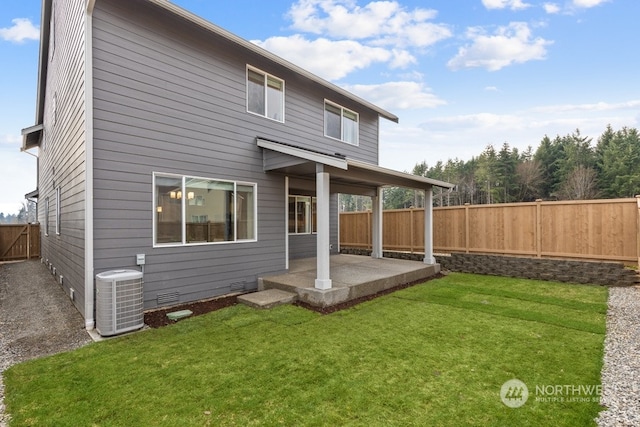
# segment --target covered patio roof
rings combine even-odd
[[[428,178],[396,171],[365,162],[350,159],[339,153],[329,153],[303,148],[258,137],[257,145],[263,149],[263,168],[265,172],[281,173],[296,180],[295,185],[313,188],[308,184],[315,183],[317,225],[316,242],[316,270],[315,289],[324,292],[332,292],[332,281],[330,273],[330,193],[341,193],[367,195],[372,196],[372,258],[383,258],[382,241],[382,188],[386,186],[396,186],[423,190],[425,194],[425,252],[424,263],[430,265],[437,264],[433,256],[432,221],[432,187],[453,188],[453,184]],[[289,267],[287,254],[287,269]]]
[[[316,175],[316,164],[322,164],[331,177],[332,190],[336,192],[348,192],[352,194],[374,195],[378,187],[393,186],[425,190],[432,187],[453,188],[454,184],[429,178],[397,171],[361,161],[350,159],[338,153],[331,154],[302,148],[262,138],[257,138],[257,145],[263,149],[263,165],[265,171],[278,172],[315,181]]]

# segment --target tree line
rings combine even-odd
[[[17,214],[6,214],[0,211],[0,224],[22,224],[32,222],[32,223],[37,221],[36,216],[36,204],[33,200],[29,200],[24,202],[21,208]]]
[[[478,155],[467,161],[456,159],[438,161],[430,166],[424,161],[416,164],[410,173],[456,184],[453,190],[434,188],[433,206],[453,206],[467,203],[474,204],[529,202],[537,199],[552,200],[575,200],[632,197],[640,193],[640,135],[637,129],[625,127],[614,131],[610,124],[594,144],[591,138],[582,135],[578,128],[572,133],[552,139],[545,135],[535,150],[530,146],[523,152],[505,142],[499,149],[490,144]],[[425,206],[422,192],[393,187],[384,190],[384,209],[395,209]],[[341,207],[342,211],[369,209],[371,201],[354,196],[341,196]]]

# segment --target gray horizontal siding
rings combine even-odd
[[[256,145],[257,136],[328,152],[339,152],[361,160],[377,162],[377,115],[369,111],[361,111],[344,100],[333,98],[327,89],[295,78],[289,72],[252,55],[243,57],[225,41],[167,20],[165,15],[144,2],[97,2],[94,17],[94,183],[95,273],[116,268],[135,268],[135,253],[145,253],[145,308],[155,308],[158,296],[177,291],[181,302],[229,293],[244,281],[247,288],[255,288],[259,276],[284,271],[286,234],[284,180],[282,176],[263,173],[262,152]],[[257,183],[258,207],[258,241],[172,247],[152,247],[153,194],[152,179],[153,172],[178,174]],[[285,123],[278,123],[246,112],[245,85],[247,63],[286,80]],[[361,113],[361,144],[357,148],[323,136],[323,107],[324,97]],[[331,233],[337,250],[337,216]]]
[[[56,267],[56,280],[64,276],[64,292],[69,296],[69,289],[73,288],[75,292],[74,304],[84,315],[84,236],[85,152],[84,55],[84,1],[64,2],[55,0],[52,11],[55,16],[56,45],[52,61],[48,65],[45,99],[44,130],[45,144],[39,155],[38,175],[39,201],[39,222],[44,225],[44,200],[49,198],[49,235],[45,236],[42,226],[42,257]],[[55,232],[56,208],[60,204],[60,235]],[[56,201],[56,186],[61,188],[61,199]],[[54,95],[56,99],[55,123],[53,104]]]

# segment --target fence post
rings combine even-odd
[[[470,240],[469,219],[469,209],[470,203],[465,203],[464,205],[465,221],[465,252],[469,254],[470,244]]]
[[[542,199],[536,199],[536,237],[535,235],[536,241],[536,256],[541,259],[542,247],[541,249],[542,244],[542,240],[541,231],[542,228],[541,223],[541,205]]]
[[[27,260],[30,260],[31,259],[31,255],[30,251],[31,247],[31,225],[32,224],[28,223],[27,228],[27,235],[26,250],[26,254]]]
[[[414,209],[410,207],[410,253],[412,253],[413,255],[414,249]]]
[[[636,195],[635,198],[636,198],[638,211],[637,210],[636,233],[636,241],[637,245],[636,247],[636,251],[638,266],[640,269],[640,195]]]
[[[372,227],[371,222],[371,211],[366,211],[367,221],[367,244],[366,249],[372,249],[373,251],[373,245],[372,241],[371,228]],[[384,224],[384,219],[383,222]]]

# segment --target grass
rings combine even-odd
[[[537,401],[536,385],[599,385],[605,327],[607,289],[598,287],[452,273],[444,278],[403,290],[325,317],[292,305],[263,312],[239,305],[182,321],[175,325],[90,345],[79,350],[17,365],[5,372],[7,411],[13,415],[11,426],[144,426],[361,425],[372,426],[451,425],[590,425],[601,409],[596,402],[554,401]],[[515,377],[529,385],[529,399],[521,408],[511,409],[500,400],[501,384]]]

